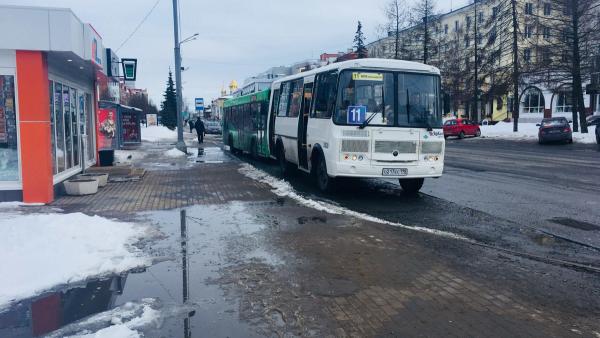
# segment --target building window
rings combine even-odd
[[[444,30],[445,34],[448,34],[448,24],[445,24],[444,26]]]
[[[569,91],[560,91],[558,95],[556,108],[556,112],[560,113],[567,112],[572,112],[572,99],[571,92]]]
[[[533,3],[528,2],[528,3],[525,4],[525,14],[528,15],[532,15],[533,13]]]
[[[537,88],[529,88],[525,94],[522,102],[523,106],[522,113],[544,113],[544,107],[545,103],[544,98],[541,91]]]
[[[483,23],[484,21],[484,14],[483,12],[479,12],[478,15],[478,21],[479,23]]]
[[[531,58],[531,49],[528,48],[524,50],[524,61],[528,63],[530,62]]]
[[[19,164],[18,145],[16,115],[15,90],[14,79],[14,75],[0,75],[0,182],[7,181],[19,181]]]
[[[468,30],[471,26],[471,18],[472,17],[468,16],[466,18],[466,26]]]
[[[477,43],[478,45],[482,45],[483,41],[483,36],[480,32],[477,36]]]
[[[550,16],[551,14],[551,3],[544,3],[544,11],[543,11],[545,16]]]
[[[457,20],[456,19],[455,24],[454,31],[457,32],[459,31],[459,21]]]
[[[499,10],[499,8],[500,7],[496,6],[494,7],[493,8],[492,16],[494,19],[497,18]]]
[[[531,38],[532,36],[533,26],[531,25],[525,25],[525,29],[524,34],[525,38]]]
[[[464,40],[465,46],[465,47],[469,47],[470,45],[470,40],[469,36],[465,36]]]
[[[550,38],[550,28],[545,26],[542,28],[543,34],[542,32],[543,37],[545,40],[549,40]]]

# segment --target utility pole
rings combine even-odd
[[[181,151],[187,153],[187,149],[183,137],[182,105],[181,69],[181,56],[180,52],[179,29],[179,25],[178,20],[179,16],[178,11],[178,0],[173,0],[173,11],[174,33],[174,38],[175,46],[174,44],[175,66],[176,88],[176,97],[177,105],[176,103],[177,121],[177,143],[176,147]]]
[[[514,94],[512,107],[513,115],[513,132],[518,132],[518,124],[520,104],[519,87],[519,77],[520,79],[519,70],[518,45],[518,26],[517,17],[516,0],[511,0],[512,12],[513,40],[512,43],[513,65],[513,92]]]
[[[479,35],[478,28],[478,22],[477,1],[475,1],[474,6],[474,58],[474,99],[473,110],[472,114],[471,119],[479,123],[479,113],[478,109],[479,93],[479,86],[478,79],[479,75],[478,68],[479,64],[478,45],[478,39]]]

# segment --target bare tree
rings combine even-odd
[[[587,133],[586,114],[583,84],[591,80],[595,59],[600,53],[600,0],[554,0],[550,9],[552,15],[546,15],[533,13],[529,14],[539,19],[541,30],[541,38],[535,46],[538,54],[537,62],[532,65],[533,80],[540,82],[545,82],[549,87],[553,84],[569,85],[572,102],[572,108],[573,130]]]
[[[388,20],[385,26],[388,34],[393,34],[394,38],[394,59],[400,59],[401,53],[401,48],[400,31],[405,28],[409,21],[409,15],[406,2],[403,0],[390,0],[385,9],[385,14]]]
[[[437,45],[435,32],[439,30],[439,21],[435,11],[436,0],[419,0],[412,9],[411,13],[412,13],[413,36],[413,40],[418,43],[421,51],[420,59],[426,64],[430,63],[433,54],[437,54]]]

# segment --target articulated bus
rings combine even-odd
[[[233,149],[240,149],[250,153],[276,158],[284,175],[291,167],[314,175],[318,186],[322,190],[329,190],[339,177],[374,178],[396,178],[405,192],[414,193],[420,190],[426,177],[441,177],[443,170],[445,143],[442,129],[442,112],[440,72],[437,68],[419,63],[395,60],[373,59],[360,59],[336,63],[309,71],[278,79],[271,85],[271,90],[239,98],[239,102],[260,102],[260,110],[243,108],[231,102],[226,104],[230,109],[230,115],[225,114],[225,122],[244,120],[236,123],[237,129],[224,128],[224,140]],[[269,96],[268,111],[264,110],[264,94]],[[241,130],[248,131],[247,136],[236,136]]]

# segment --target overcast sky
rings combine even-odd
[[[383,10],[387,0],[180,0],[182,39],[199,32],[199,39],[182,45],[183,66],[190,68],[183,73],[183,95],[191,106],[194,97],[204,97],[206,101],[218,96],[222,85],[227,86],[233,78],[241,84],[245,78],[263,71],[272,66],[285,65],[309,58],[317,58],[323,52],[343,51],[352,46],[357,20],[361,20],[368,43],[378,38],[377,27],[385,22]],[[151,99],[159,105],[170,67],[173,68],[173,39],[172,0],[159,0],[158,5],[136,33],[117,53],[120,57],[138,57],[138,75],[137,88],[147,88]],[[27,5],[71,8],[81,20],[92,24],[102,37],[104,46],[117,49],[153,6],[157,0],[0,0],[2,4]],[[437,10],[445,11],[465,5],[469,0],[438,0]]]

